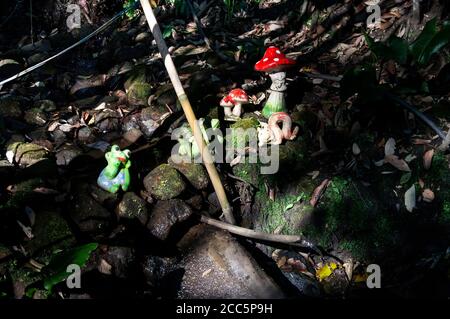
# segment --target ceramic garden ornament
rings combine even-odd
[[[272,81],[270,89],[270,95],[262,111],[262,115],[268,119],[272,113],[279,112],[285,112],[287,111],[285,103],[285,92],[287,88],[286,83],[286,74],[285,70],[289,67],[295,64],[295,61],[286,57],[278,48],[271,46],[266,51],[262,59],[255,64],[255,70],[258,71],[268,73]]]
[[[128,190],[130,183],[130,176],[129,169],[131,165],[130,156],[131,152],[129,150],[125,150],[121,151],[117,145],[113,145],[110,152],[106,152],[105,157],[108,164],[102,171],[99,176],[97,180],[98,185],[103,189],[109,192],[113,193],[117,193],[120,188],[124,191]]]
[[[272,113],[267,123],[261,123],[261,127],[258,130],[258,136],[259,146],[261,147],[266,144],[279,145],[285,140],[291,140],[295,139],[298,133],[298,127],[292,130],[292,121],[290,117],[287,113],[283,112]],[[281,123],[281,127],[280,129],[279,123]]]
[[[200,156],[201,154],[200,150],[195,142],[194,136],[190,127],[186,124],[181,127],[180,133],[181,137],[176,140],[179,142],[178,155],[182,157],[186,156],[187,158],[194,159]],[[205,119],[203,118],[198,119],[198,120],[202,135],[207,145],[210,143],[205,125]],[[220,127],[220,121],[217,119],[211,119],[211,129],[216,129]],[[216,138],[218,139],[219,143],[223,143],[223,137],[217,134]]]
[[[243,112],[242,105],[244,104],[248,104],[249,100],[248,96],[244,90],[240,89],[234,89],[229,92],[229,94],[222,99],[220,104],[223,108],[224,106],[225,120],[235,121],[240,118]]]

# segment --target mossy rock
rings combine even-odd
[[[291,191],[283,193],[277,193],[274,199],[270,199],[264,184],[265,183],[259,184],[259,189],[255,196],[255,204],[254,209],[259,213],[257,220],[258,228],[260,228],[264,231],[272,234],[275,230],[280,231],[284,234],[296,234],[295,224],[292,215],[295,214],[300,214],[304,207],[303,201],[306,199],[306,193],[299,187],[294,187]]]
[[[47,259],[52,256],[53,252],[58,249],[65,249],[76,243],[75,242],[75,238],[71,231],[67,221],[57,212],[50,211],[46,212],[40,212],[36,213],[36,220],[33,229],[34,238],[27,242],[26,246],[26,250],[32,254],[39,253],[36,257],[41,262],[49,261]]]
[[[6,156],[9,161],[13,163],[17,163],[22,166],[28,166],[36,163],[41,160],[46,158],[49,156],[49,152],[43,147],[33,143],[26,143],[19,142],[11,144],[7,147],[7,152]]]
[[[354,256],[360,258],[366,258],[372,256],[376,256],[387,251],[393,242],[396,226],[392,216],[380,206],[374,194],[360,183],[349,178],[335,177],[331,182],[327,189],[314,214],[314,222],[306,230],[307,234],[317,239],[322,246],[326,247],[337,240],[339,248],[348,251]]]
[[[144,179],[144,185],[147,191],[148,191],[159,200],[167,200],[178,196],[184,191],[186,186],[180,174],[176,169],[167,164],[162,164],[156,168],[149,173]]]
[[[248,159],[246,157],[245,162],[241,163],[238,164],[232,167],[233,174],[248,183],[255,186],[259,185],[263,183],[263,177],[261,174],[261,165],[258,161],[258,163],[249,163]]]
[[[183,175],[184,175],[189,182],[198,190],[202,190],[207,188],[209,184],[209,179],[206,170],[202,164],[192,163],[180,162],[182,163],[175,163],[172,158],[169,158],[168,163],[170,165],[179,171]]]
[[[150,83],[151,78],[148,76],[147,71],[144,67],[140,67],[135,70],[131,71],[125,83],[125,89],[129,100],[132,104],[139,105],[147,105],[148,97],[151,95],[152,87]]]
[[[287,173],[287,176],[292,176],[292,172],[296,171],[297,172],[303,170],[307,167],[309,159],[310,159],[305,138],[301,137],[297,137],[294,141],[287,141],[283,144],[279,146],[279,161],[280,169],[278,174],[282,175]]]
[[[256,118],[250,117],[248,118],[243,118],[238,120],[233,124],[231,126],[231,134],[226,138],[228,139],[227,144],[231,145],[235,150],[241,150],[245,148],[250,143],[257,147],[258,143],[258,136],[257,129],[260,125],[259,121]]]
[[[135,218],[139,220],[144,224],[147,222],[148,216],[148,211],[147,206],[145,201],[134,193],[132,192],[128,192],[124,194],[124,195],[122,200],[117,207],[116,212],[120,218],[131,219]]]
[[[23,205],[31,203],[38,195],[33,191],[38,187],[44,186],[44,181],[39,178],[33,178],[35,179],[30,179],[19,183],[15,185],[14,192],[12,196],[5,205],[0,205],[0,210],[3,208],[7,209],[9,208],[17,210],[19,208]]]

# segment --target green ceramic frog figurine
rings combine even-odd
[[[121,187],[124,192],[128,190],[130,183],[130,178],[129,169],[131,165],[130,156],[131,152],[129,150],[125,150],[121,151],[118,145],[113,145],[110,152],[106,152],[105,157],[108,164],[102,171],[99,176],[97,180],[98,185],[103,189],[109,192],[114,193],[118,192]]]

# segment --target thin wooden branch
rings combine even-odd
[[[315,245],[311,243],[301,236],[286,235],[272,234],[260,232],[253,230],[233,225],[223,222],[217,220],[203,215],[200,216],[200,221],[204,223],[243,237],[254,239],[262,241],[271,242],[289,245],[298,247],[307,248],[313,249],[320,252]]]

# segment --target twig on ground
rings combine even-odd
[[[200,221],[204,223],[227,231],[236,235],[242,236],[248,238],[269,242],[273,242],[297,247],[313,249],[321,254],[319,249],[312,243],[307,240],[302,236],[284,235],[264,233],[249,229],[233,225],[223,222],[214,219],[203,215],[200,216]]]

